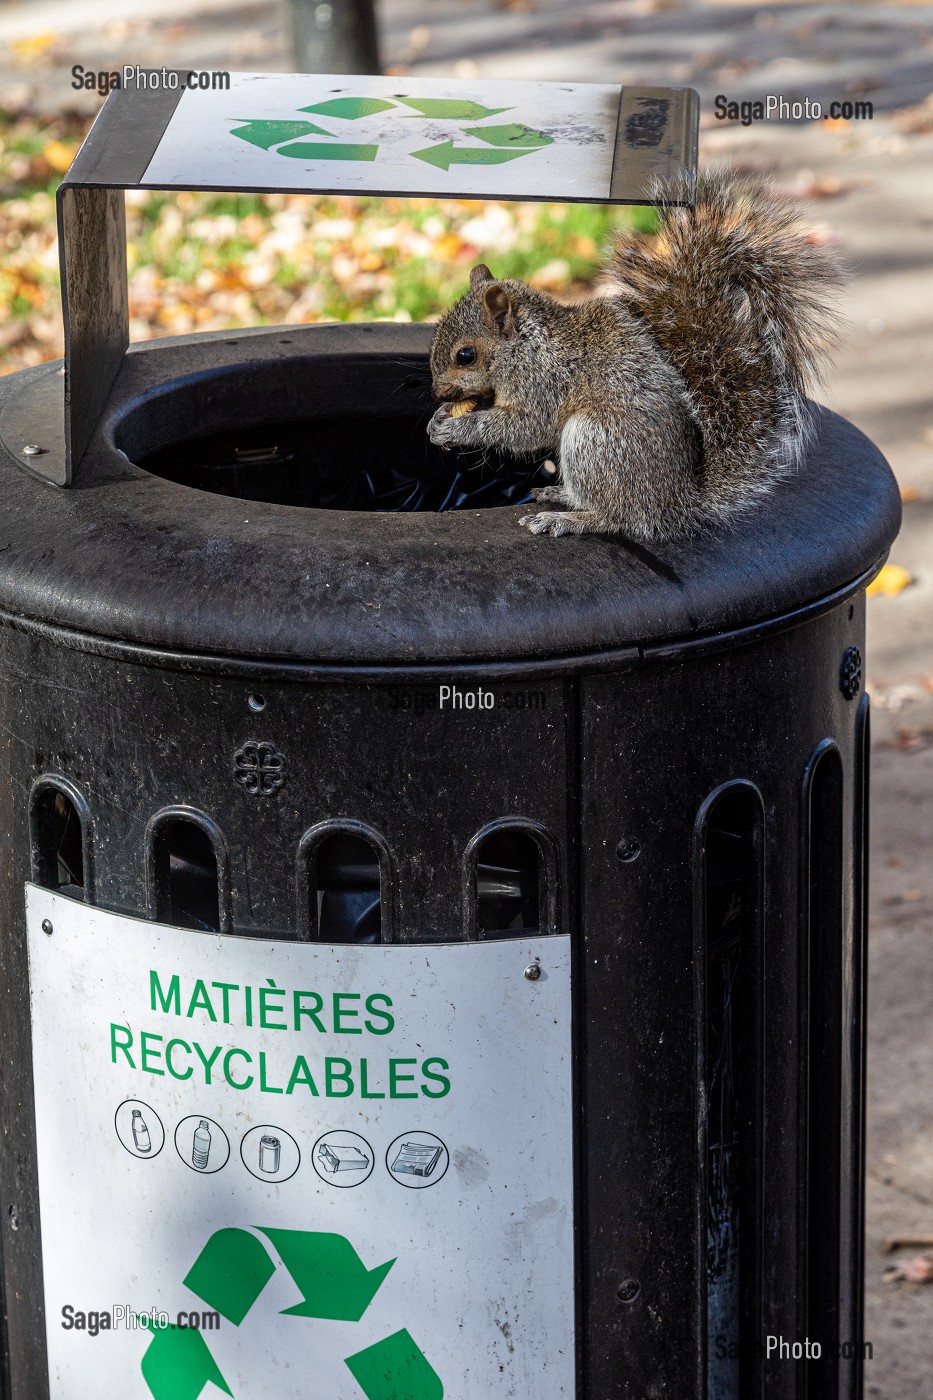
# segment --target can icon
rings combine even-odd
[[[201,1119],[193,1137],[192,1164],[198,1171],[207,1168],[211,1145],[211,1135],[207,1120]]]
[[[132,1133],[135,1146],[140,1153],[146,1154],[151,1151],[151,1141],[148,1127],[142,1116],[141,1110],[136,1109],[132,1111]]]
[[[268,1174],[274,1174],[280,1169],[281,1147],[280,1139],[272,1135],[263,1135],[260,1140],[259,1157],[259,1164],[260,1170]]]

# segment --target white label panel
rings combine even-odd
[[[620,98],[619,86],[588,84],[469,82],[432,79],[233,73],[230,91],[185,90],[141,182],[149,186],[324,190],[562,198],[605,200],[609,194]]]
[[[40,1202],[52,1400],[207,1400],[228,1394],[238,1400],[469,1400],[554,1400],[574,1394],[571,1039],[569,938],[537,937],[481,944],[355,947],[225,938],[112,915],[30,886],[27,901]],[[127,1325],[152,1309],[175,1327]],[[209,1331],[182,1326],[194,1312]],[[537,961],[542,975],[528,980],[523,970]]]

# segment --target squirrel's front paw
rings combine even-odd
[[[566,534],[577,534],[582,532],[581,525],[577,515],[571,512],[549,512],[545,511],[522,517],[518,523],[536,535],[549,535],[555,537]]]
[[[557,506],[568,506],[571,502],[560,484],[547,485],[549,486],[531,488],[529,492],[536,504],[545,504]]]
[[[428,425],[428,435],[431,442],[439,447],[446,448],[473,445],[477,438],[469,425],[471,415],[455,416],[450,411],[451,405],[445,403],[435,411]]]

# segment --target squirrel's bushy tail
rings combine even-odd
[[[629,308],[647,322],[663,350],[685,380],[704,445],[704,495],[712,516],[721,516],[764,491],[800,460],[810,428],[805,391],[818,380],[820,359],[835,340],[832,299],[845,274],[830,250],[808,237],[793,203],[775,193],[765,180],[720,172],[702,177],[694,205],[681,204],[693,194],[686,180],[656,188],[661,227],[654,241],[628,232],[617,236],[612,273]]]

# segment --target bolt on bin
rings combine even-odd
[[[320,1394],[386,1400],[682,1399],[855,1400],[860,1396],[868,711],[862,685],[865,593],[899,526],[899,494],[882,456],[856,428],[822,408],[807,466],[738,526],[651,551],[617,538],[535,539],[518,528],[519,504],[544,466],[499,459],[483,475],[426,443],[428,326],[329,325],[178,337],[127,348],[124,188],[301,189],[644,202],[651,175],[695,164],[696,98],[687,91],[236,74],[234,92],[111,93],[59,194],[67,339],[65,365],[26,370],[0,381],[2,727],[2,979],[3,1393],[17,1400],[303,1396],[310,1367]]]

